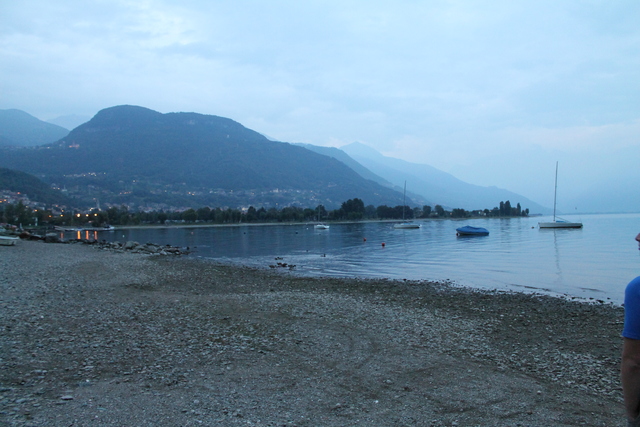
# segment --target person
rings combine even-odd
[[[623,344],[621,368],[621,380],[622,384],[625,409],[628,422],[628,427],[640,427],[640,275],[629,283],[625,290],[624,306],[625,314],[624,325],[622,334],[623,338]],[[638,234],[635,239],[640,244],[640,234]]]

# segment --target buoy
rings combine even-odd
[[[368,239],[364,238],[363,241],[366,242],[367,240]]]
[[[383,246],[381,247],[385,247],[385,243],[383,241],[381,245]]]

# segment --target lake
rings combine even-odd
[[[566,220],[581,221],[585,226],[581,229],[538,229],[537,222],[550,221],[551,217],[420,221],[422,229],[395,230],[389,222],[369,222],[331,225],[329,230],[316,230],[311,224],[217,227],[177,227],[126,229],[100,233],[98,238],[110,241],[127,241],[150,242],[192,248],[191,256],[266,268],[279,262],[295,265],[294,274],[315,276],[355,277],[449,281],[459,285],[485,289],[511,290],[598,299],[618,304],[622,303],[624,288],[629,281],[640,274],[640,252],[634,238],[640,231],[640,214],[605,214],[595,215],[565,216]],[[455,229],[464,225],[488,228],[490,235],[478,237],[457,237]]]

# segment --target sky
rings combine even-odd
[[[74,114],[91,117],[103,108],[126,104],[143,106],[163,113],[183,111],[228,117],[275,140],[338,147],[358,141],[392,157],[430,165],[472,184],[509,189],[545,206],[553,207],[555,164],[559,161],[558,210],[571,213],[602,211],[640,211],[640,4],[637,0],[601,1],[580,0],[394,1],[255,1],[183,0],[96,1],[0,0],[0,109],[17,108],[43,120]]]

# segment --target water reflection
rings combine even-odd
[[[61,240],[70,239],[82,240],[93,241],[97,241],[99,235],[97,230],[82,230],[78,230],[70,231],[60,231],[58,234]]]

